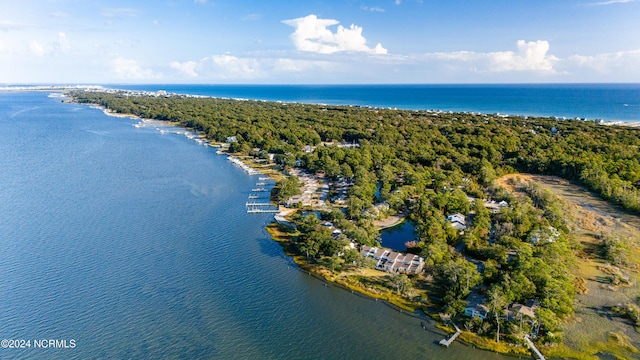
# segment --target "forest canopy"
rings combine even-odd
[[[212,141],[223,142],[234,135],[233,151],[248,154],[256,149],[260,152],[275,154],[281,163],[291,166],[299,159],[309,171],[323,170],[330,178],[355,178],[357,185],[352,193],[366,203],[373,201],[373,183],[381,183],[382,198],[391,198],[392,191],[409,184],[416,193],[462,184],[463,179],[471,179],[474,185],[487,186],[500,174],[519,172],[554,175],[581,183],[602,196],[636,213],[640,213],[640,129],[617,126],[603,126],[590,121],[558,120],[551,118],[487,115],[480,114],[393,110],[374,108],[317,105],[177,96],[164,97],[148,96],[130,96],[125,93],[74,92],[76,102],[98,104],[121,113],[132,114],[145,118],[178,122],[184,126],[195,128]],[[321,144],[358,144],[359,147],[317,146]],[[317,147],[315,152],[304,152],[305,146]]]
[[[126,93],[73,92],[75,102],[97,104],[117,112],[152,119],[176,122],[183,126],[194,128],[212,142],[229,143],[229,151],[272,160],[285,171],[297,166],[313,174],[320,172],[330,181],[349,184],[344,209],[334,208],[322,216],[343,231],[338,239],[313,215],[295,219],[300,234],[295,245],[308,260],[326,264],[332,271],[349,264],[368,265],[356,250],[341,251],[349,240],[361,245],[376,245],[378,232],[371,219],[372,210],[406,214],[415,226],[416,239],[407,250],[425,257],[426,271],[433,276],[434,296],[441,299],[442,311],[460,315],[465,309],[465,300],[475,289],[483,288],[499,335],[503,305],[536,301],[540,306],[537,320],[550,334],[558,328],[559,320],[571,314],[576,293],[571,269],[576,263],[576,243],[567,220],[566,206],[548,191],[531,184],[518,184],[526,198],[519,199],[494,183],[502,175],[521,172],[557,176],[583,185],[629,211],[640,215],[640,129],[617,126],[604,126],[591,121],[561,120],[550,118],[318,105],[175,96],[132,96]],[[278,183],[273,195],[279,203],[300,192],[296,177]],[[614,239],[605,241],[607,256],[617,263],[624,263],[624,248]],[[463,232],[457,231],[444,219],[454,213],[469,214],[471,220]],[[488,210],[484,199],[510,204],[494,212]],[[486,327],[478,326],[478,332],[486,331]],[[545,341],[559,341],[549,336]]]

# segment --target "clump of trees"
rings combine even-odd
[[[274,187],[271,192],[271,198],[279,203],[283,203],[289,198],[293,196],[301,194],[300,188],[301,184],[298,178],[293,176],[290,176],[278,181]]]
[[[612,264],[619,267],[624,266],[629,264],[629,254],[630,250],[629,246],[626,241],[614,235],[601,233],[599,237],[601,244],[603,258],[607,260]]]
[[[635,302],[631,302],[624,304],[620,304],[611,307],[611,311],[631,321],[634,326],[640,327],[640,298],[637,298]]]

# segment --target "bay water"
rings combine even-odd
[[[139,359],[148,358],[203,359],[504,359],[508,357],[473,349],[457,341],[447,350],[436,343],[445,336],[425,316],[403,313],[385,304],[327,284],[299,270],[263,229],[272,220],[269,215],[247,214],[244,203],[258,179],[230,163],[211,147],[199,146],[177,129],[155,124],[138,128],[134,119],[106,116],[101,110],[81,105],[64,103],[41,92],[0,92],[0,339],[31,341],[28,348],[0,348],[1,359]]]

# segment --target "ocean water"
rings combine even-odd
[[[547,116],[571,118],[601,119],[607,121],[640,122],[640,84],[512,84],[508,85],[149,85],[105,86],[117,88],[152,91],[163,90],[174,93],[245,99],[339,105],[367,106],[416,110],[426,110],[459,111],[530,116]]]
[[[350,359],[424,358],[441,359],[503,359],[507,357],[477,350],[458,342],[446,350],[436,344],[445,335],[424,316],[402,313],[381,302],[368,299],[323,282],[299,270],[264,230],[271,216],[246,213],[244,204],[258,177],[249,175],[217,154],[213,148],[200,146],[176,129],[158,125],[136,128],[136,120],[106,116],[98,109],[63,102],[44,93],[0,93],[0,339],[29,340],[31,347],[19,349],[1,347],[1,359],[132,359],[155,358],[196,359]],[[74,348],[35,347],[35,341],[56,340]]]

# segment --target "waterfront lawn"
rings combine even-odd
[[[350,266],[344,271],[334,271],[323,265],[323,259],[311,260],[299,252],[294,242],[298,235],[297,231],[286,232],[286,227],[273,223],[266,227],[273,239],[281,245],[286,255],[291,256],[299,267],[325,280],[339,285],[351,291],[356,291],[369,297],[386,301],[405,311],[412,312],[419,310],[424,310],[428,304],[425,290],[417,289],[411,285],[409,278],[405,276],[409,281],[405,284],[398,284],[399,279],[394,279],[394,276],[385,272],[369,268]],[[402,287],[401,292],[398,287]]]

